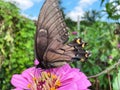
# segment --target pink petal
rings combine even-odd
[[[91,87],[91,82],[90,84],[89,80],[85,79],[81,80],[83,79],[79,80],[76,82],[76,83],[79,89],[81,90],[82,88],[82,90],[87,89],[90,85]]]
[[[34,61],[34,65],[36,66],[40,63],[39,62],[36,58]]]
[[[64,71],[71,69],[70,65],[68,64],[65,65],[60,68],[64,69]]]
[[[67,64],[60,67],[51,69],[50,70],[50,71],[55,73],[55,74],[59,76],[63,76],[72,68]]]
[[[22,72],[22,76],[25,78],[26,78],[30,83],[33,77],[38,77],[40,74],[42,70],[40,68],[32,67],[28,69],[26,69],[26,70]]]
[[[26,70],[21,73],[23,74],[21,74],[23,78],[24,78],[30,83],[34,75],[33,74],[34,69],[35,71],[35,67],[31,67],[33,68],[26,69]],[[32,77],[32,75],[33,75],[33,76]]]
[[[58,90],[79,90],[77,85],[74,83],[70,83],[72,84],[65,85],[59,88]]]
[[[29,83],[27,80],[20,75],[16,75],[18,74],[14,75],[13,76],[11,80],[12,85],[15,87],[26,89],[28,89],[27,86]]]
[[[65,84],[68,83],[68,80],[70,84],[71,82],[74,82],[80,79],[79,78],[80,78],[79,74],[78,74],[78,69],[73,70],[71,69],[71,70],[69,70],[69,72],[65,74],[64,76],[61,77],[61,80]],[[70,80],[70,81],[69,81]]]
[[[14,90],[24,90],[20,88],[14,88],[16,89],[11,89]],[[27,90],[29,90],[28,88]]]
[[[74,76],[73,77],[74,73],[70,73],[72,74],[68,73],[68,76],[67,74],[61,77],[61,82],[65,84],[69,82],[69,83],[73,82]]]
[[[41,72],[45,70],[40,69],[42,68],[36,68],[35,66],[35,70],[34,68],[33,73],[35,77],[39,77]]]
[[[84,73],[80,72],[79,76],[80,74],[80,79],[75,83],[78,85],[79,89],[87,89],[90,85],[91,87],[91,84],[89,80],[87,78]]]

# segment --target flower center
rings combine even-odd
[[[32,83],[28,84],[28,88],[31,90],[57,90],[57,88],[59,88],[61,86],[60,77],[56,76],[55,74],[43,71],[38,78],[34,77],[32,79]]]

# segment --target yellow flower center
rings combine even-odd
[[[27,87],[32,90],[56,90],[61,86],[60,77],[59,77],[56,75],[52,73],[43,71],[40,75],[40,76],[36,78],[37,77],[33,77],[32,79],[32,83],[28,84],[28,86]]]
[[[55,87],[51,87],[50,90],[56,90]]]

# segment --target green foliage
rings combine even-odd
[[[108,18],[111,18],[117,20],[120,18],[120,15],[118,13],[119,9],[118,11],[117,5],[113,5],[115,4],[119,4],[118,3],[112,2],[108,3],[106,5],[106,11],[108,14]]]
[[[69,18],[65,19],[65,21],[68,27],[72,30],[74,30],[74,29],[73,25],[74,27],[77,23],[73,21]]]
[[[114,34],[114,32],[116,25],[112,23],[109,23],[97,21],[97,22],[92,25],[88,26],[87,26],[83,24],[81,24],[81,28],[82,28],[79,32],[78,30],[79,34],[78,37],[82,37],[88,44],[88,45],[86,49],[90,50],[92,55],[91,56],[88,60],[87,62],[84,62],[80,64],[79,63],[75,64],[72,64],[72,66],[77,67],[81,67],[81,70],[87,74],[89,76],[94,75],[102,71],[108,67],[112,65],[116,62],[117,62],[120,57],[119,55],[120,51],[118,47],[117,46],[119,43],[119,36]],[[103,76],[98,77],[100,88],[100,90],[102,89],[103,90],[107,90],[108,86],[109,86],[108,83],[108,79],[106,75],[101,75]],[[95,83],[95,80],[93,79],[91,79],[91,82]],[[95,87],[93,84],[92,89],[96,88]],[[111,76],[113,76],[113,73],[110,73]],[[72,36],[71,39],[73,38]],[[80,65],[82,66],[77,66]]]
[[[10,79],[13,74],[17,73],[21,73],[21,71],[28,67],[32,66],[33,65],[34,55],[34,37],[35,27],[33,21],[30,20],[20,15],[19,10],[15,5],[7,2],[3,2],[2,0],[0,2],[0,89],[5,90],[10,90],[11,86],[10,83]]]
[[[117,78],[114,78],[113,86],[113,90],[119,90],[120,88],[120,69],[119,72],[117,76],[115,77]]]
[[[119,14],[120,9],[119,11],[120,0],[112,0],[111,2],[108,0],[107,1],[105,4],[105,12],[107,13],[108,17],[109,18],[113,20],[119,20],[120,18],[120,12]],[[101,4],[104,4],[102,3],[106,1],[105,0],[101,0]]]

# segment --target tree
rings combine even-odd
[[[87,11],[85,12],[83,17],[81,18],[84,20],[90,23],[94,23],[100,16],[100,13],[99,12],[95,10],[90,10],[92,11]]]
[[[120,18],[120,6],[119,8],[120,4],[120,0],[111,0],[113,1],[107,0],[101,0],[101,4],[102,6],[105,2],[105,10],[103,10],[107,13],[108,17],[109,18],[113,20],[119,20]]]

